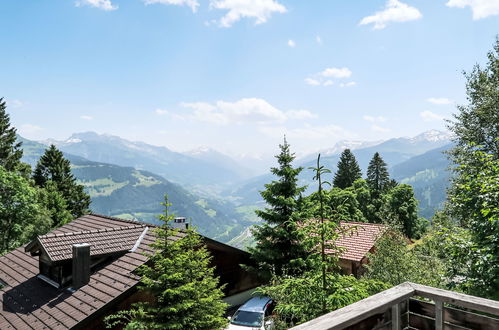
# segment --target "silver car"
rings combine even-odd
[[[274,328],[271,316],[274,306],[273,300],[268,297],[253,297],[239,308],[230,319],[230,325],[225,329],[230,330],[251,330],[255,329],[262,330],[268,330]]]

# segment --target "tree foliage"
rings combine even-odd
[[[333,182],[333,186],[339,188],[344,189],[352,186],[354,182],[362,177],[361,169],[356,160],[354,155],[349,149],[345,149],[342,153],[339,161],[337,167],[337,171],[334,177]]]
[[[370,162],[368,166],[367,173],[367,183],[371,190],[374,195],[378,196],[387,191],[390,186],[390,180],[387,165],[382,158],[378,152],[376,152]]]
[[[155,229],[156,240],[151,246],[155,252],[149,256],[149,262],[140,267],[138,272],[141,277],[140,289],[153,296],[155,302],[142,302],[134,304],[131,310],[121,312],[105,319],[109,328],[124,323],[128,329],[219,329],[225,326],[227,321],[223,316],[227,305],[222,301],[223,294],[222,289],[218,286],[219,280],[214,275],[214,268],[209,266],[211,258],[199,235],[191,229],[181,231],[170,226],[175,216],[168,213],[169,204],[165,196],[165,213],[159,217],[163,222],[162,226]]]
[[[69,161],[65,159],[62,152],[53,145],[51,145],[40,158],[34,171],[33,176],[36,185],[43,188],[53,186],[55,186],[65,200],[67,208],[73,217],[79,217],[89,212],[90,196],[84,192],[84,186],[77,184],[76,179],[71,172],[71,165]]]
[[[4,99],[0,97],[0,166],[4,167],[8,171],[17,172],[25,176],[27,176],[29,172],[29,165],[22,163],[21,160],[23,153],[21,148],[22,142],[17,142],[16,129],[10,125],[10,118],[6,111],[6,103]]]
[[[400,184],[391,189],[388,194],[388,206],[391,218],[389,221],[400,229],[404,235],[410,238],[420,238],[424,232],[427,226],[427,220],[418,217],[418,203],[414,196],[414,192],[412,186],[405,184]]]
[[[37,235],[46,233],[52,227],[52,222],[50,218],[50,214],[41,202],[39,202],[40,195],[40,191],[30,185],[29,180],[16,173],[7,171],[4,167],[0,166],[0,255],[11,250],[16,248],[32,239]]]
[[[305,188],[298,185],[298,176],[302,168],[292,168],[292,161],[296,158],[290,150],[290,146],[284,138],[284,142],[280,147],[280,154],[276,156],[279,166],[270,170],[278,179],[265,185],[265,190],[260,193],[268,206],[263,210],[257,210],[256,215],[265,221],[255,228],[252,232],[256,242],[256,246],[250,249],[253,258],[258,265],[258,273],[265,279],[269,279],[272,273],[279,275],[286,273],[291,274],[301,274],[306,268],[304,260],[308,254],[302,245],[296,212],[300,210],[300,197]]]

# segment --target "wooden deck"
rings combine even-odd
[[[320,317],[293,328],[295,330],[311,330],[342,329],[354,330],[375,329],[391,330],[408,329],[433,329],[438,330],[451,329],[456,330],[499,329],[499,302],[459,293],[407,282]]]

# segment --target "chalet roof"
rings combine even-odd
[[[139,276],[134,273],[135,269],[147,261],[147,257],[142,253],[152,251],[149,245],[155,240],[150,229],[143,237],[134,251],[118,256],[91,275],[89,283],[73,293],[63,289],[58,289],[40,280],[35,276],[39,274],[38,257],[25,253],[23,248],[19,248],[5,255],[0,257],[0,279],[7,285],[0,289],[0,329],[65,329],[72,328],[91,318],[94,314],[105,306],[135,287],[139,281]],[[83,237],[92,233],[101,239],[98,245],[107,250],[101,243],[124,238],[127,243],[120,247],[128,249],[136,243],[138,238],[145,229],[144,223],[91,214],[81,217],[53,231],[49,235],[41,236],[41,244],[50,244],[46,247],[53,253],[53,258],[59,258],[61,251],[68,251],[64,248],[58,247],[56,241],[60,240],[68,244],[73,240],[80,242]]]
[[[132,250],[139,241],[143,234],[147,233],[148,227],[142,223],[140,224],[130,224],[126,226],[115,227],[73,232],[55,233],[39,236],[31,243],[26,246],[25,251],[33,252],[42,249],[47,255],[52,262],[72,259],[72,245],[77,244],[86,243],[90,244],[90,256],[96,256],[105,255]]]
[[[346,232],[336,241],[336,246],[344,248],[339,257],[342,259],[360,262],[374,246],[377,240],[388,228],[386,225],[378,224],[355,222],[341,222],[340,224],[342,232]]]

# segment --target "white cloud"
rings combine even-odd
[[[316,36],[316,42],[321,45],[323,44],[322,38],[320,36]]]
[[[319,74],[321,75],[321,76],[329,78],[346,78],[351,77],[352,73],[349,69],[345,67],[341,68],[336,68],[332,67],[334,68],[327,68]]]
[[[440,121],[444,119],[445,119],[445,117],[437,114],[430,111],[424,111],[420,113],[420,117],[425,121],[429,121],[427,122],[434,121]]]
[[[360,21],[359,25],[374,24],[373,30],[374,28],[376,30],[385,28],[389,22],[403,22],[415,20],[422,18],[421,12],[416,8],[408,5],[397,0],[387,0],[384,10],[377,12],[373,15],[365,17]]]
[[[43,130],[43,128],[39,126],[30,124],[24,124],[19,127],[19,133],[22,135],[32,135],[38,133]]]
[[[453,102],[453,101],[447,98],[439,97],[441,98],[432,97],[425,100],[428,102],[437,105],[445,105],[452,104]]]
[[[289,47],[293,47],[292,48],[296,46],[296,43],[292,40],[291,39],[287,41],[289,42],[287,43]]]
[[[363,118],[366,121],[374,123],[379,122],[377,123],[386,122],[387,120],[385,117],[381,116],[376,116],[364,115]]]
[[[283,5],[274,0],[210,0],[210,7],[215,9],[228,10],[228,11],[219,21],[219,25],[223,27],[229,27],[236,22],[243,18],[255,18],[255,24],[261,24],[266,22],[271,17],[273,13],[285,13],[286,9]]]
[[[310,119],[317,118],[317,115],[310,112],[311,111],[305,110],[292,110],[285,112],[285,113],[288,119]]]
[[[156,4],[173,5],[182,6],[186,6],[190,7],[193,12],[196,12],[199,5],[199,2],[196,0],[144,0],[145,5]]]
[[[91,120],[94,118],[91,116],[87,115],[84,115],[80,116],[81,119],[86,120]]]
[[[89,6],[101,9],[106,11],[110,11],[118,9],[118,6],[112,4],[111,0],[79,0],[74,3],[78,7],[85,6]]]
[[[219,101],[212,104],[206,102],[184,103],[179,104],[181,107],[191,109],[192,113],[183,116],[172,114],[165,110],[155,111],[159,114],[168,114],[180,119],[187,119],[221,125],[252,123],[260,124],[281,123],[288,120],[300,120],[317,118],[317,115],[307,110],[296,110],[282,111],[276,108],[263,99],[255,98],[244,98],[235,102]]]
[[[320,86],[321,84],[321,82],[315,79],[310,78],[306,78],[305,81],[308,85],[316,86]]]
[[[387,133],[391,131],[391,129],[383,127],[376,125],[372,125],[371,128],[373,131],[383,133]]]
[[[467,6],[471,7],[473,15],[473,20],[478,20],[490,16],[499,15],[499,0],[449,0],[445,5],[449,7],[464,8]]]
[[[335,125],[327,125],[321,126],[305,125],[304,127],[298,128],[288,128],[281,126],[277,127],[263,126],[259,128],[260,132],[270,137],[277,138],[282,138],[283,134],[290,138],[304,139],[313,140],[318,140],[327,138],[332,139],[348,139],[357,138],[356,134],[353,133],[339,126]]]
[[[327,68],[322,71],[311,76],[305,79],[305,82],[310,85],[317,86],[329,86],[334,84],[334,81],[331,79],[341,79],[348,78],[352,75],[352,71],[346,67],[340,68],[330,67],[332,68]],[[354,86],[350,83],[345,84],[341,84],[340,87],[345,87]]]
[[[350,81],[352,82],[342,83],[341,82],[340,87],[344,88],[345,87],[352,87],[357,85],[358,84],[354,81]]]

